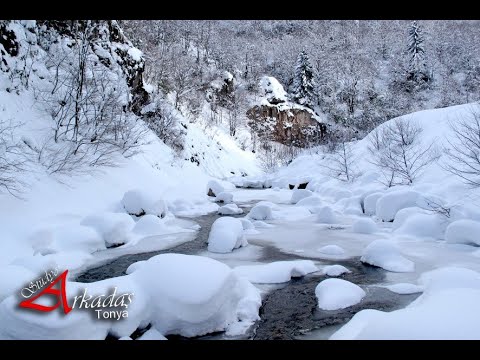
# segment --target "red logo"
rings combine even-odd
[[[44,312],[48,312],[52,311],[56,309],[61,305],[63,306],[63,310],[66,315],[73,309],[68,305],[66,294],[66,277],[69,270],[65,270],[62,274],[59,275],[56,279],[38,294],[28,299],[24,300],[20,302],[19,306],[24,308],[28,308]],[[44,295],[48,295],[55,296],[57,300],[56,304],[51,306],[42,305],[34,303],[35,300],[39,298]],[[60,289],[53,287],[59,282]]]

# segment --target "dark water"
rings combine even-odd
[[[380,283],[385,279],[385,273],[383,269],[363,264],[358,257],[347,260],[321,260],[326,264],[340,264],[352,271],[339,277],[361,286],[367,293],[366,297],[358,304],[345,309],[330,311],[322,310],[318,308],[314,290],[319,282],[327,278],[325,275],[309,275],[302,278],[293,279],[268,293],[265,297],[260,312],[260,319],[247,334],[236,338],[257,340],[274,339],[294,339],[313,330],[320,329],[334,325],[341,325],[347,322],[359,311],[365,308],[389,311],[405,307],[420,294],[404,295],[399,295],[386,289],[368,285]],[[195,239],[172,248],[164,250],[121,256],[99,267],[88,269],[77,277],[76,281],[85,283],[103,280],[108,278],[125,275],[126,269],[133,263],[151,258],[156,255],[166,253],[197,254],[206,250],[208,237],[211,225],[220,215],[214,213],[193,218],[201,227]],[[264,246],[260,262],[267,262],[301,259],[309,259],[298,255],[284,253],[275,247],[262,244],[255,244]],[[196,338],[202,340],[227,338],[222,332]],[[247,213],[253,204],[238,205]],[[185,340],[180,336],[168,336],[169,340]],[[139,335],[147,329],[139,329],[134,333]],[[245,216],[243,214],[234,217]]]

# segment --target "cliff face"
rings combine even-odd
[[[9,73],[26,71],[18,68],[18,62],[35,63],[39,48],[48,54],[51,44],[69,40],[77,40],[82,37],[88,42],[92,56],[96,57],[109,71],[121,71],[131,92],[130,109],[138,115],[142,106],[148,102],[148,94],[143,85],[144,60],[140,51],[134,47],[130,41],[126,38],[117,22],[113,20],[43,20],[35,21],[5,20],[0,22],[0,70]]]

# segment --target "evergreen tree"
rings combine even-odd
[[[409,30],[409,38],[408,51],[409,59],[408,80],[414,81],[416,83],[427,82],[429,79],[426,69],[425,51],[424,44],[424,39],[421,27],[415,20],[411,26]]]
[[[292,94],[293,100],[300,104],[308,107],[313,108],[316,103],[316,94],[315,73],[310,63],[307,53],[303,51],[298,55],[293,82],[293,92]]]

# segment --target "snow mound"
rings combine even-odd
[[[345,267],[341,265],[336,264],[334,265],[325,266],[322,270],[322,273],[328,276],[335,277],[339,276],[345,273],[349,273],[352,272]]]
[[[292,204],[296,204],[301,200],[309,197],[313,195],[312,191],[305,189],[294,189],[292,195],[290,202]]]
[[[355,233],[371,234],[376,232],[378,229],[376,224],[372,219],[368,218],[363,218],[355,221],[352,226],[352,231]]]
[[[311,260],[296,260],[292,261],[281,261],[258,265],[254,265],[238,266],[234,268],[234,272],[238,275],[247,279],[253,283],[271,284],[288,282],[292,278],[301,277],[307,274],[318,271],[318,269]]]
[[[223,206],[218,209],[217,213],[221,215],[236,215],[241,214],[243,213],[243,209],[239,208],[237,205],[232,203],[233,204],[228,204]]]
[[[161,219],[154,215],[143,215],[138,221],[133,229],[133,232],[139,235],[146,236],[151,236],[164,234],[169,232],[168,227],[163,223]]]
[[[345,325],[329,338],[334,340],[347,339],[410,339],[414,340],[427,339],[438,340],[443,339],[447,340],[454,339],[480,339],[480,310],[478,306],[480,299],[480,273],[471,270],[462,268],[447,267],[438,269],[422,274],[419,280],[424,289],[424,293],[406,308],[390,312],[385,312],[374,310],[363,310],[358,313]],[[404,286],[411,284],[396,284]]]
[[[255,227],[251,221],[245,218],[240,219],[240,220],[242,223],[243,229],[246,230],[254,229]]]
[[[248,245],[248,243],[245,237],[242,223],[239,219],[230,217],[223,217],[218,219],[212,224],[208,240],[208,251],[218,253],[228,253],[237,248]]]
[[[354,305],[360,302],[366,295],[365,291],[357,285],[342,279],[326,279],[319,283],[315,289],[315,294],[317,298],[319,308],[326,310],[332,310],[343,309]]]
[[[421,286],[409,283],[399,283],[391,285],[384,287],[391,291],[395,293],[404,295],[407,294],[411,294],[423,292],[424,288]]]
[[[388,222],[393,221],[397,212],[402,209],[409,207],[416,206],[418,200],[420,195],[417,191],[409,190],[401,189],[403,190],[396,190],[385,194],[378,199],[376,205],[376,215],[383,221]]]
[[[260,80],[260,87],[263,91],[263,95],[265,96],[267,101],[272,104],[276,104],[288,101],[287,100],[287,94],[282,86],[275,77],[263,76]]]
[[[401,227],[409,217],[415,216],[419,214],[424,214],[428,213],[426,211],[415,206],[416,207],[410,207],[404,208],[398,211],[395,216],[392,226],[392,230],[395,230]]]
[[[151,328],[144,333],[144,334],[137,338],[137,340],[166,340],[168,339],[159,332],[159,331],[154,328]]]
[[[0,272],[2,275],[0,278],[0,303],[7,297],[16,292],[20,293],[21,289],[28,284],[33,280],[37,278],[37,274],[27,269],[22,266],[12,265],[7,265],[5,266],[0,266]]]
[[[208,196],[210,196],[215,197],[219,195],[223,192],[227,192],[227,190],[232,190],[236,187],[233,184],[226,181],[216,180],[210,180],[207,184],[206,191]]]
[[[156,299],[150,303],[151,325],[164,335],[177,334],[188,337],[205,334],[209,332],[222,330],[238,320],[252,322],[258,319],[259,293],[252,285],[245,280],[240,278],[226,265],[218,261],[206,257],[177,254],[162,254],[151,258],[131,275],[140,284],[149,290],[151,299]]]
[[[369,216],[375,215],[376,213],[376,208],[378,199],[379,199],[385,194],[381,192],[376,192],[366,196],[364,199],[364,213]]]
[[[329,224],[333,224],[337,222],[336,216],[335,215],[331,207],[327,206],[326,206],[319,208],[315,211],[317,215],[317,221],[321,223]]]
[[[34,232],[29,239],[35,252],[44,255],[64,251],[83,251],[87,253],[93,253],[97,251],[106,249],[105,242],[98,232],[92,228],[87,226],[71,224],[72,225],[64,225],[50,229],[45,229]]]
[[[404,219],[402,225],[395,229],[395,233],[421,237],[428,237],[436,239],[442,239],[444,233],[446,225],[446,220],[440,216],[435,214],[424,214],[418,213],[409,216]]]
[[[388,240],[375,240],[364,249],[362,256],[360,260],[365,263],[383,268],[388,271],[397,272],[414,272],[414,263],[402,256],[397,245]]]
[[[130,190],[125,193],[121,201],[122,204],[125,210],[128,214],[138,216],[142,216],[148,214],[154,215],[162,218],[166,215],[167,209],[167,205],[163,200],[153,201],[150,200],[147,194],[139,190]]]
[[[219,203],[229,204],[233,202],[233,194],[232,194],[228,192],[222,192],[218,194],[215,199],[215,202],[221,202]]]
[[[345,254],[345,250],[341,247],[337,245],[328,245],[318,249],[318,251],[324,254],[331,255],[341,255]]]
[[[308,208],[309,210],[316,207],[320,207],[322,204],[323,203],[321,199],[317,196],[312,195],[304,198],[300,200],[296,203],[296,206],[303,206]]]
[[[107,245],[115,245],[127,243],[130,239],[129,235],[135,225],[134,221],[128,214],[122,213],[104,213],[100,215],[93,215],[85,217],[80,224],[82,225],[91,227],[97,231],[103,239]]]
[[[250,211],[248,215],[249,218],[256,220],[271,220],[273,219],[271,207],[267,205],[263,204],[256,204]]]
[[[447,228],[445,234],[445,240],[449,243],[456,243],[463,244],[480,246],[480,222],[475,221],[473,220],[463,219],[452,222]]]

